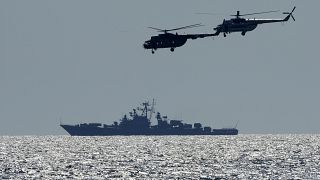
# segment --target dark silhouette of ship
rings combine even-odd
[[[151,125],[152,112],[154,114],[154,106],[155,104],[153,100],[152,106],[147,102],[142,103],[142,107],[138,107],[138,108],[129,113],[130,118],[126,115],[121,119],[119,123],[115,121],[112,125],[110,125],[99,123],[85,123],[74,125],[59,124],[60,126],[66,130],[71,136],[101,136],[124,135],[237,135],[239,131],[235,128],[229,128],[213,129],[208,126],[202,127],[202,123],[194,123],[193,127],[192,124],[183,123],[182,120],[169,120],[166,116],[162,116],[159,112],[155,115],[158,123],[157,125]]]

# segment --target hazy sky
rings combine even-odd
[[[64,123],[95,122],[111,123],[145,100],[157,99],[156,110],[172,119],[181,118],[188,123],[198,122],[218,128],[234,126],[239,119],[239,133],[319,133],[320,121],[320,62],[319,58],[320,26],[318,22],[320,0],[297,1],[287,0],[266,0],[262,1],[244,0],[240,1],[224,0],[219,1],[213,0],[155,0],[96,0],[92,1],[76,0],[57,0],[53,1],[41,0],[16,1],[12,0],[1,0],[0,8],[0,135],[38,135],[67,134],[59,125],[59,117]],[[229,34],[225,39],[222,35],[213,39],[188,40],[186,45],[172,52],[168,49],[159,50],[154,54],[142,48],[143,42],[157,33],[145,27],[172,28],[198,23],[207,25],[178,32],[181,33],[213,33],[213,28],[238,10],[245,13],[274,10],[291,11],[294,6],[298,6],[294,14],[296,21],[261,25],[255,30],[247,33],[245,37],[238,33]],[[258,18],[284,18],[281,12],[252,16]],[[216,16],[196,15],[196,12],[222,13]]]

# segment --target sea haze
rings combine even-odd
[[[125,179],[132,178],[140,178],[147,179],[151,178],[170,179],[184,178],[197,179],[214,179],[218,178],[229,179],[259,179],[263,178],[280,179],[320,179],[320,141],[319,135],[240,135],[236,136],[125,136],[103,137],[81,137],[59,136],[0,136],[0,179],[16,179],[35,178],[45,179],[76,178],[96,179],[115,178]]]

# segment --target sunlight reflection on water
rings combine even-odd
[[[59,136],[0,136],[0,177],[4,179],[31,178],[52,179],[67,178],[85,178],[96,179],[117,178],[122,179],[135,178],[150,179],[148,178],[173,179],[179,178],[210,179],[220,178],[227,179],[255,179],[268,178],[277,179],[281,178],[288,179],[320,179],[320,152],[319,148],[320,142],[318,135],[240,135],[236,136],[125,136],[103,137],[81,137]]]

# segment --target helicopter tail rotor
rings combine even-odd
[[[295,6],[291,12],[283,12],[283,14],[288,14],[288,15],[285,19],[286,21],[289,20],[290,16],[295,22],[295,19],[293,15],[292,15],[294,11],[296,8]]]

